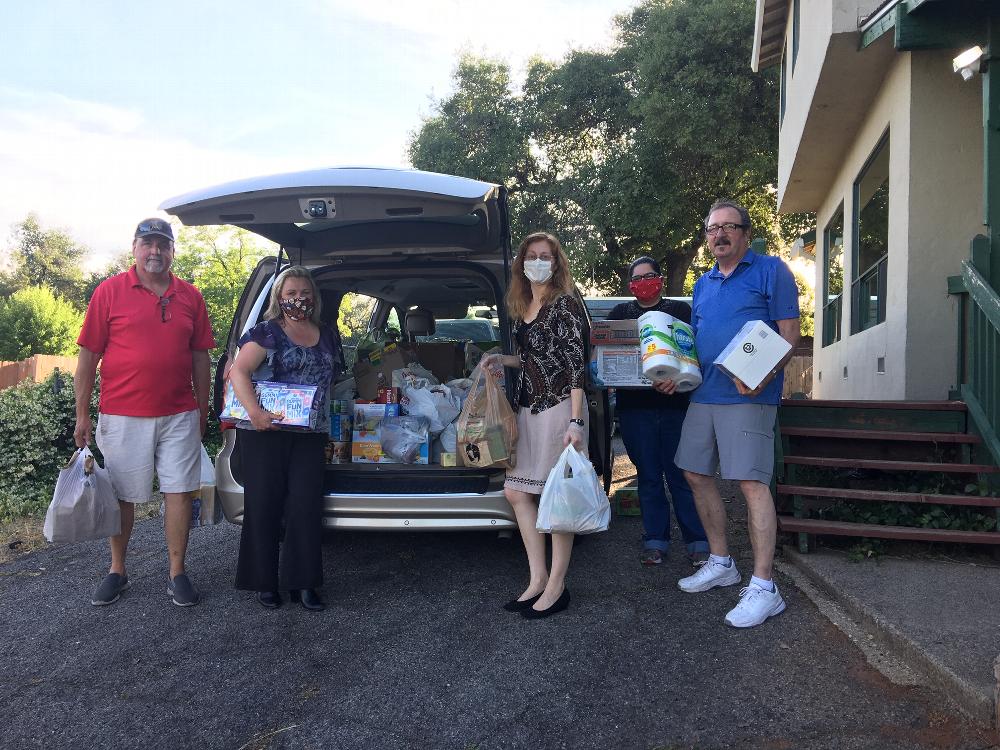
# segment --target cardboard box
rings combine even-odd
[[[614,507],[615,514],[618,516],[641,516],[641,510],[637,489],[635,486],[621,488],[613,493],[612,500]]]
[[[395,344],[390,344],[383,349],[371,353],[367,360],[358,360],[353,369],[357,393],[360,399],[371,401],[376,399],[379,387],[390,388],[393,370],[401,369],[415,359],[415,354],[407,349],[401,348]]]
[[[752,390],[759,386],[792,347],[775,331],[762,321],[748,321],[715,360],[714,364],[732,378],[737,378]]]
[[[350,445],[350,459],[352,463],[401,463],[386,454],[381,445],[379,432],[366,432],[362,434],[355,432]],[[418,456],[414,463],[428,465],[430,449],[429,440],[425,440],[420,447]]]
[[[353,417],[349,414],[331,414],[329,434],[330,440],[339,442],[350,441],[353,428]]]
[[[591,345],[626,344],[640,344],[640,339],[637,320],[631,319],[627,320],[609,320],[593,321],[591,327]]]
[[[260,406],[266,410],[283,416],[279,419],[273,420],[273,424],[288,428],[314,429],[316,425],[318,415],[312,407],[317,390],[317,386],[310,386],[263,381],[254,384]],[[238,401],[230,382],[227,382],[223,409],[220,418],[242,422],[249,422],[249,416],[245,408]]]
[[[638,325],[638,320],[603,320],[593,322],[591,330],[591,349],[589,365],[590,378],[593,385],[603,388],[650,388],[653,383],[642,375],[642,363]]]
[[[444,383],[463,376],[465,365],[464,345],[451,342],[424,342],[415,344],[415,353],[417,361],[433,373],[440,382]]]
[[[367,433],[376,433],[381,421],[385,416],[399,416],[401,407],[397,404],[372,403],[359,400],[354,403],[353,433],[360,433],[359,437],[365,438]]]
[[[440,465],[444,467],[455,467],[457,464],[457,453],[443,452],[440,455]]]
[[[351,463],[397,463],[395,460],[385,454],[382,450],[377,433],[369,433],[365,438],[352,440],[351,445]]]
[[[375,402],[382,404],[397,404],[400,402],[399,389],[392,387],[378,387]]]
[[[605,388],[649,388],[653,384],[642,375],[641,368],[642,363],[640,345],[637,343],[633,345],[600,345],[592,346],[589,367],[591,381],[595,386]]]
[[[373,403],[360,401],[356,401],[354,405],[353,429],[351,435],[351,462],[356,463],[397,463],[394,459],[386,455],[382,450],[379,430],[382,419],[387,416],[398,416],[400,407],[396,404]]]
[[[352,444],[350,440],[346,441],[335,441],[331,440],[327,442],[326,451],[326,460],[327,464],[344,464],[352,462]]]

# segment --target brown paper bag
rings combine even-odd
[[[486,468],[490,467],[505,468],[514,468],[516,461],[515,453],[517,438],[516,417],[503,391],[492,376],[478,367],[473,376],[472,387],[456,423],[457,435],[457,452],[460,463],[467,467]]]

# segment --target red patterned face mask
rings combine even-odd
[[[637,281],[633,281],[629,283],[629,291],[639,300],[648,300],[659,297],[661,293],[663,284],[662,277],[658,277],[653,279],[644,279]]]

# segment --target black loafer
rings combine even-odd
[[[555,602],[548,608],[544,610],[536,610],[530,607],[521,611],[522,617],[533,620],[546,618],[568,608],[570,601],[570,594],[567,587]]]
[[[301,590],[294,590],[289,593],[293,601],[298,601],[303,608],[312,611],[321,611],[325,609],[325,604],[321,599],[315,589],[305,589]]]
[[[278,609],[282,604],[282,600],[278,592],[274,591],[258,591],[256,595],[257,602],[263,607],[269,609]]]
[[[537,600],[541,597],[541,593],[525,600],[511,600],[503,605],[503,609],[509,612],[519,612],[532,607]]]

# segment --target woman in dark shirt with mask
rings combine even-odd
[[[236,583],[237,588],[256,591],[258,604],[272,610],[283,603],[279,591],[284,589],[307,610],[321,610],[325,607],[316,589],[322,585],[322,502],[326,444],[329,431],[329,400],[332,381],[344,368],[339,334],[320,323],[320,300],[308,269],[297,265],[281,272],[272,287],[269,305],[263,320],[240,339],[240,349],[229,375],[237,398],[246,408],[252,424],[243,426],[240,437],[245,504]],[[278,416],[262,409],[256,399],[251,378],[266,358],[269,366],[266,380],[318,387],[312,406],[318,418],[312,430],[278,430],[271,420]]]
[[[636,467],[638,490],[644,530],[643,545],[640,560],[643,565],[658,565],[669,552],[671,526],[670,505],[664,490],[665,477],[689,559],[695,563],[708,555],[707,538],[698,515],[691,490],[681,470],[673,462],[688,404],[688,394],[665,395],[654,387],[649,389],[616,389],[616,407],[621,435],[630,459]],[[612,320],[638,319],[645,312],[656,311],[668,314],[686,323],[691,323],[691,309],[688,303],[661,298],[662,278],[658,261],[644,255],[632,262],[629,271],[629,288],[636,299],[616,306],[607,317]]]

